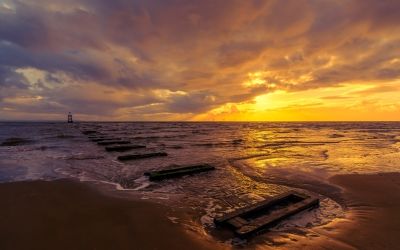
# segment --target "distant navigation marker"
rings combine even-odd
[[[68,114],[68,123],[73,123],[72,115],[70,111]]]

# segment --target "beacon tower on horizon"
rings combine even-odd
[[[68,117],[67,122],[69,123],[73,123],[72,114],[70,111],[68,114]]]

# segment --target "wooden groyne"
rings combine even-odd
[[[135,160],[143,159],[147,158],[160,157],[168,156],[168,154],[164,152],[157,152],[153,153],[137,154],[126,155],[123,155],[118,157],[118,160],[122,161]]]
[[[165,170],[156,171],[150,172],[145,173],[146,176],[149,176],[149,180],[154,181],[162,180],[164,179],[180,177],[186,175],[203,172],[210,171],[215,169],[216,168],[212,166],[207,164],[202,164],[198,165],[194,165],[182,167],[173,168]]]
[[[94,142],[101,142],[116,141],[121,141],[124,139],[118,138],[108,138],[104,137],[106,138],[102,138],[90,139]]]
[[[237,210],[220,217],[214,219],[214,223],[218,226],[225,226],[231,228],[237,236],[244,238],[248,237],[273,226],[285,219],[304,210],[311,209],[319,206],[319,199],[315,197],[310,196],[292,191],[292,192],[285,193],[246,207]]]
[[[96,134],[99,132],[92,130],[85,130],[81,132],[85,135],[91,135]]]
[[[146,146],[144,145],[118,145],[116,146],[112,146],[104,148],[107,150],[105,151],[108,151],[122,152],[134,149],[146,148]]]
[[[105,140],[107,141],[102,141],[98,142],[98,145],[102,145],[105,146],[109,145],[122,144],[128,144],[132,143],[130,141],[118,140],[110,140],[112,141]]]

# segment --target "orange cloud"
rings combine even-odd
[[[136,1],[120,0],[111,1],[73,0],[67,2],[59,0],[18,1],[4,0],[0,2],[0,114],[3,119],[27,118],[40,119],[46,115],[63,118],[65,112],[72,111],[85,119],[122,120],[223,120],[315,120],[380,119],[391,120],[400,119],[395,113],[398,109],[394,96],[398,94],[400,71],[400,2],[393,0],[351,0],[347,1],[333,0],[320,1],[298,0],[252,0],[248,1],[176,0]],[[30,103],[22,103],[17,100],[32,100],[41,95],[41,100]],[[353,107],[374,113],[367,115],[354,111]],[[158,93],[170,93],[164,97]]]

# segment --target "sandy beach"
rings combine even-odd
[[[235,0],[216,1],[210,0],[0,0],[0,250],[129,250],[385,250],[400,249],[400,0]]]
[[[373,250],[382,249],[398,249],[400,230],[400,216],[398,212],[400,209],[400,173],[381,173],[364,175],[357,174],[345,175],[337,175],[330,178],[331,184],[337,185],[342,189],[342,193],[340,194],[341,204],[346,207],[346,214],[344,218],[339,218],[328,224],[319,227],[313,228],[304,234],[284,234],[280,233],[270,234],[269,237],[274,238],[275,246],[258,246],[257,249],[351,249],[369,249]]]
[[[226,249],[227,245],[202,240],[200,236],[194,237],[183,230],[178,224],[174,224],[165,217],[170,208],[158,204],[122,198],[111,197],[96,190],[92,184],[78,182],[71,180],[60,180],[56,181],[31,181],[0,184],[0,195],[2,199],[0,210],[1,217],[0,226],[0,249],[171,249]],[[311,229],[314,234],[300,235],[293,234],[285,238],[280,235],[273,245],[261,245],[256,240],[241,248],[250,249],[394,249],[399,245],[400,225],[400,173],[389,173],[387,174],[359,175],[337,175],[330,179],[331,183],[341,187],[343,202],[347,208],[346,217],[326,225]],[[263,238],[274,237],[274,233],[266,233]],[[178,214],[183,211],[174,211]]]
[[[380,173],[382,174],[360,175],[339,175],[331,178],[332,183],[339,185],[343,188],[344,199],[349,211],[349,219],[337,222],[336,228],[338,228],[338,232],[326,233],[330,236],[348,244],[353,247],[359,249],[398,249],[400,242],[400,179],[400,173]]]
[[[213,249],[217,245],[211,246],[188,235],[177,225],[168,220],[166,216],[169,209],[160,205],[143,201],[135,201],[107,196],[94,189],[91,184],[78,182],[70,180],[61,180],[57,181],[31,181],[0,184],[0,195],[1,199],[0,212],[0,249],[135,249]]]

